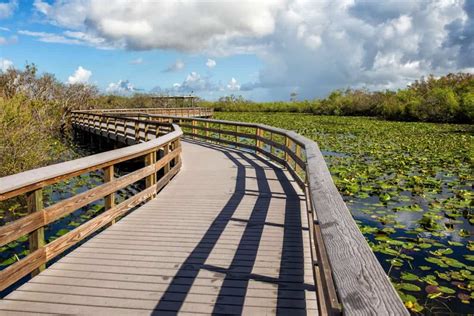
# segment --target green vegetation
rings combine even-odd
[[[333,91],[327,98],[301,101],[255,103],[236,96],[225,97],[216,102],[201,102],[205,106],[213,107],[218,111],[243,112],[287,112],[310,113],[320,115],[361,116],[375,116],[390,120],[407,121],[447,122],[474,123],[474,74],[458,73],[460,74],[450,74],[437,79],[432,76],[416,81],[405,89],[394,91],[372,92],[365,90],[356,90],[350,89]]]
[[[394,120],[474,123],[474,74],[452,74],[438,79],[431,77],[418,81],[403,90],[379,92],[360,90],[335,91],[326,98],[319,100],[264,103],[255,103],[233,96],[214,102],[201,101],[199,105],[216,107],[216,118],[240,121],[258,122],[295,131],[315,140],[320,144],[336,184],[372,248],[387,272],[408,308],[414,312],[474,312],[474,280],[473,203],[473,125],[383,121],[375,118],[342,116],[374,116]],[[84,85],[64,85],[48,74],[38,76],[35,65],[28,65],[24,71],[12,70],[0,74],[0,177],[70,158],[67,117],[72,109],[100,107],[150,107],[156,105],[149,95],[137,95],[129,98],[117,96],[100,96],[95,87]],[[102,211],[102,203],[91,205],[47,230],[47,239],[55,238]],[[25,239],[4,246],[0,251],[0,267],[4,267],[27,254]],[[62,193],[70,195],[70,189],[81,191],[84,179],[79,178],[52,188],[45,198],[47,202],[60,198]],[[2,223],[24,216],[24,209],[18,201],[9,201],[0,213]],[[245,113],[241,111],[262,111],[267,113]],[[83,177],[102,177],[91,174]],[[301,112],[299,114],[274,112]]]
[[[474,244],[472,240],[474,220],[474,195],[472,191],[474,180],[472,170],[474,154],[474,125],[439,124],[412,122],[390,122],[372,118],[358,117],[320,116],[302,114],[276,113],[217,113],[215,118],[236,121],[258,122],[295,131],[318,142],[328,164],[336,184],[363,233],[409,309],[414,312],[447,312],[474,313]]]
[[[33,65],[27,65],[24,71],[19,71],[11,69],[4,73],[0,73],[0,177],[49,164],[60,159],[67,160],[70,154],[66,145],[68,133],[63,133],[68,129],[67,116],[71,109],[79,109],[87,106],[97,94],[96,88],[84,85],[65,85],[59,82],[50,74],[37,75],[37,68]]]

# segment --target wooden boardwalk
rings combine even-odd
[[[213,145],[182,142],[182,170],[156,197],[79,247],[0,301],[0,314],[49,313],[95,315],[120,315],[193,313],[266,315],[275,314],[318,314],[312,266],[304,194],[287,172],[253,154]]]
[[[212,116],[212,110],[195,108],[175,109],[92,110],[72,112],[71,119],[74,129],[93,144],[106,142],[125,147],[0,178],[0,201],[24,201],[27,214],[0,227],[0,246],[4,246],[28,236],[28,252],[0,271],[0,290],[13,291],[0,301],[0,314],[66,314],[99,315],[171,314],[324,315],[409,315],[407,310],[362,234],[334,184],[317,143],[293,132],[261,124],[205,119],[194,116]],[[103,201],[104,211],[54,240],[46,240],[45,231],[49,225],[97,201]],[[98,171],[103,176],[100,183],[88,183],[89,187],[83,192],[69,192],[70,196],[51,205],[43,200],[44,190],[80,175]],[[116,198],[116,193],[139,180],[145,188],[122,200]],[[115,172],[115,168],[122,162],[132,162],[139,168],[124,175]],[[47,265],[73,247],[77,248],[45,269]],[[29,274],[33,277],[21,286]],[[80,245],[88,236],[94,236]]]

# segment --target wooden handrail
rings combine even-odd
[[[154,142],[146,140],[171,131],[170,135],[178,131],[188,137],[239,148],[249,149],[287,168],[305,193],[309,226],[313,272],[317,289],[319,312],[323,314],[373,315],[409,315],[386,274],[365,240],[335,186],[317,143],[294,132],[261,124],[225,121],[219,120],[131,112],[113,113],[102,113],[91,111],[72,112],[72,119],[75,127],[127,143],[146,142],[125,149],[133,148]],[[179,152],[176,157],[178,163],[170,169],[170,163],[164,163],[165,177],[155,183],[149,171],[161,161],[154,162],[152,153],[157,151],[145,149],[135,156],[146,155],[146,167],[137,174],[128,176],[146,177],[149,187],[126,201],[110,208],[104,213],[76,229],[46,245],[34,244],[30,255],[0,272],[0,285],[12,284],[19,276],[41,268],[42,264],[73,244],[79,236],[83,238],[125,212],[131,207],[155,194],[180,165]],[[49,221],[47,214],[54,209],[47,208],[34,211],[29,219],[17,225],[16,230],[37,232]],[[97,196],[110,196],[111,183],[118,183],[118,179],[113,179],[75,200],[68,201],[57,216],[65,216],[83,197],[84,203]],[[9,191],[24,192],[21,188],[36,189],[33,183],[25,181],[24,185],[2,192],[2,185],[0,180],[0,192],[4,197]],[[174,151],[165,146],[164,154],[169,155],[179,148],[179,136],[174,143]],[[0,234],[0,238],[10,241],[20,233]],[[41,176],[36,176],[36,184],[40,188],[51,180],[43,181]],[[96,168],[104,168],[114,164],[99,160]],[[41,221],[42,226],[30,224],[36,220]],[[79,174],[72,171],[65,178]],[[30,243],[35,241],[37,235],[30,238]],[[166,144],[173,144],[173,138]],[[35,177],[33,172],[28,177]],[[179,124],[182,130],[174,124]]]
[[[180,139],[183,133],[179,126],[168,123],[169,133],[160,137],[160,127],[166,126],[155,121],[140,122],[133,142],[135,145],[49,166],[28,171],[6,177],[0,178],[0,201],[15,197],[27,193],[29,214],[17,220],[0,227],[0,247],[29,233],[30,254],[0,271],[0,290],[3,290],[29,273],[35,274],[44,269],[46,263],[92,233],[114,221],[138,204],[154,196],[180,169],[181,165],[180,152],[181,154]],[[105,183],[44,208],[42,200],[42,188],[82,174],[100,169],[104,169]],[[51,242],[46,244],[44,238],[44,227],[84,206],[103,198],[105,199],[105,212]],[[111,124],[115,124],[115,134],[122,130],[126,136],[128,122],[136,123],[134,119],[110,118],[104,122],[103,118],[96,115],[92,117],[86,113],[73,114],[73,124],[80,126],[94,126],[108,130]],[[115,165],[121,162],[128,161],[143,156],[146,166],[122,177],[114,178],[112,173]],[[143,179],[146,183],[146,189],[116,205],[112,197],[119,190]],[[157,173],[163,169],[163,178],[157,179]],[[123,124],[123,128],[117,128],[119,119]],[[148,132],[142,133],[141,126]],[[128,136],[123,139],[130,140]]]
[[[286,167],[300,186],[305,191],[311,240],[313,267],[320,311],[329,314],[366,315],[408,315],[408,312],[385,272],[364,238],[335,185],[317,143],[294,132],[262,124],[247,123],[209,119],[154,115],[144,115],[150,120],[156,120],[163,123],[178,123],[182,128],[185,136],[251,150]],[[280,136],[280,141],[275,140],[275,135]],[[229,136],[224,139],[222,135]]]
[[[73,111],[79,113],[111,114],[119,115],[126,114],[142,114],[142,113],[174,116],[193,117],[212,117],[214,112],[213,108],[201,107],[176,107],[172,108],[138,108],[116,109],[103,109],[81,110]]]

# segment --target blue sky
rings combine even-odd
[[[472,72],[474,68],[474,1],[366,1],[344,0],[338,1],[268,0],[176,1],[95,1],[91,0],[41,1],[2,0],[0,4],[0,65],[3,72],[9,67],[22,68],[27,61],[35,63],[41,71],[52,73],[64,83],[84,82],[97,85],[103,92],[122,94],[153,91],[170,94],[194,94],[209,99],[231,94],[239,94],[254,100],[288,100],[291,92],[297,92],[300,99],[325,96],[331,90],[340,88],[397,89],[424,75],[431,74],[440,75],[456,71]]]

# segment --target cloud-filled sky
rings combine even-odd
[[[12,67],[23,68],[26,62],[34,62],[43,71],[52,73],[65,83],[89,83],[97,85],[103,92],[116,93],[151,92],[173,94],[195,94],[208,99],[214,99],[224,95],[239,94],[254,100],[288,100],[291,92],[297,92],[299,99],[325,96],[331,90],[341,88],[395,89],[428,74],[442,75],[451,72],[474,72],[474,0],[369,0],[225,0],[215,1],[193,0],[180,1],[62,0],[49,1],[41,0],[0,0],[0,71]]]

